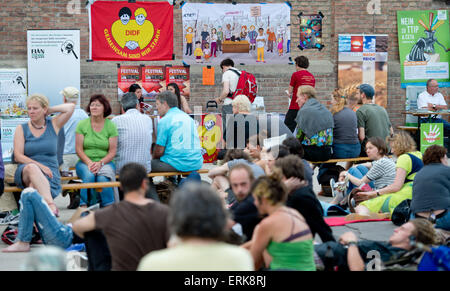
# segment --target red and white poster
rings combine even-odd
[[[173,6],[166,2],[142,2],[130,3],[126,1],[96,1],[89,7],[90,15],[90,31],[91,49],[90,56],[93,61],[141,61],[172,60],[173,50]]]
[[[143,66],[142,69],[142,79],[141,77],[142,85],[142,91],[144,102],[155,101],[155,95],[165,90],[166,86],[165,75],[165,66]]]
[[[118,67],[118,100],[120,100],[123,94],[127,93],[129,89],[130,86],[135,83],[141,83],[141,67],[139,66],[122,66]]]
[[[190,71],[189,67],[181,66],[167,66],[166,69],[166,86],[170,83],[176,83],[178,86],[180,90],[180,94],[184,96],[185,97],[187,101],[189,101],[190,91]]]

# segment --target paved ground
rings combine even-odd
[[[357,223],[339,227],[333,227],[333,232],[336,238],[345,232],[350,231],[355,232],[360,239],[377,240],[388,240],[395,227],[389,220],[385,222],[375,222]],[[0,252],[0,271],[6,271],[21,270],[29,254],[30,253],[17,253],[9,254]],[[67,222],[71,217],[75,211],[67,209],[67,205],[69,204],[69,197],[58,196],[55,202],[60,210],[60,220],[63,222]],[[10,195],[4,194],[0,200],[0,210],[8,210],[14,208],[14,201]],[[320,187],[315,180],[314,189],[317,194],[320,190]],[[319,196],[319,199],[328,202],[331,198]],[[41,245],[33,245],[31,249],[33,251],[43,246]],[[0,251],[7,246],[4,242],[0,242]],[[6,226],[0,226],[0,232],[2,233]],[[209,181],[206,175],[202,175],[202,179]],[[320,238],[316,237],[316,242],[320,242]],[[316,176],[318,171],[316,168],[315,174]],[[212,167],[209,165],[204,168]]]

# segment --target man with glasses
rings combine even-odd
[[[438,82],[434,79],[428,79],[426,87],[426,91],[422,92],[418,97],[417,102],[417,109],[427,109],[430,111],[447,110],[447,104],[442,94],[438,92],[439,88]],[[431,122],[436,123],[444,123],[444,136],[450,136],[450,123],[443,119],[441,115],[437,115],[436,118],[432,119]],[[423,118],[420,122],[429,122],[429,118]]]

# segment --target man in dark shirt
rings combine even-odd
[[[246,164],[240,163],[231,168],[229,174],[230,186],[235,196],[236,200],[229,208],[235,222],[241,224],[243,234],[246,236],[245,241],[251,240],[253,233],[253,231],[256,226],[261,220],[257,209],[254,203],[254,199],[250,192],[252,183],[254,179],[253,173],[250,167]]]
[[[311,230],[313,236],[317,233],[323,242],[331,241],[335,241],[330,227],[326,223],[323,218],[323,208],[311,188],[306,186],[303,162],[298,156],[290,155],[280,159],[275,162],[275,166],[281,170],[285,178],[284,181],[289,193],[286,205],[299,211],[305,219]],[[289,186],[293,178],[305,183],[305,186],[295,187],[293,188]]]
[[[400,256],[413,249],[412,239],[419,243],[427,245],[434,244],[436,239],[434,227],[428,220],[422,219],[415,219],[395,229],[388,242],[370,241],[371,240],[362,241],[358,241],[357,237],[354,233],[350,232],[345,233],[340,237],[339,242],[329,242],[315,246],[315,251],[324,263],[327,261],[326,254],[331,249],[334,258],[332,263],[333,267],[337,266],[340,271],[350,270],[355,271],[362,271],[376,266],[367,264],[377,257],[384,263]]]
[[[152,251],[166,248],[170,235],[167,223],[169,211],[168,207],[153,200],[145,198],[145,194],[148,187],[148,180],[146,170],[142,165],[134,163],[129,163],[122,167],[119,177],[124,194],[124,200],[118,203],[109,206],[88,215],[73,223],[73,231],[78,235],[83,238],[88,231],[101,230],[106,238],[107,244],[111,253],[112,265],[112,270],[122,270],[133,271],[137,269],[138,264],[142,257]]]

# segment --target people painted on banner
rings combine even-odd
[[[255,26],[253,25],[250,26],[250,32],[249,30],[248,36],[250,40],[250,50],[255,50],[256,48],[256,39],[258,35],[258,34],[255,30]]]
[[[148,15],[144,8],[138,8],[134,13],[135,19],[131,19],[132,13],[129,7],[123,7],[119,12],[119,19],[113,23],[111,27],[111,31],[115,41],[123,48],[127,47],[128,49],[133,50],[138,48],[143,49],[148,46],[153,37],[154,33],[154,27],[152,23],[146,19]]]
[[[264,51],[267,40],[266,36],[264,36],[264,30],[263,28],[259,28],[258,32],[260,33],[256,39],[257,55],[257,61],[255,62],[265,62],[264,59]]]
[[[186,39],[186,51],[185,55],[187,55],[191,56],[192,54],[193,49],[193,45],[194,31],[192,27],[188,27],[186,30],[185,41]]]
[[[222,44],[224,40],[224,36],[223,31],[221,26],[218,27],[217,36],[217,49],[218,51],[222,51]]]

